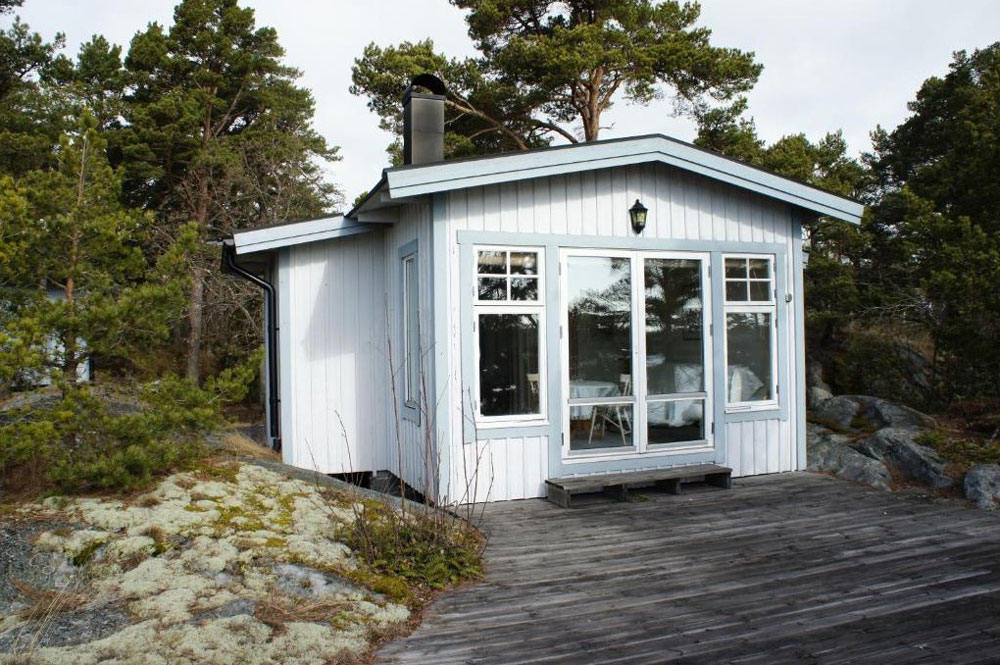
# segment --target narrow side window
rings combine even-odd
[[[419,296],[416,254],[412,253],[402,258],[403,302],[403,368],[404,372],[403,383],[404,399],[405,405],[414,409],[418,408],[418,402],[420,386],[420,357],[418,311]]]

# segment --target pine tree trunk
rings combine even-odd
[[[189,332],[187,344],[186,378],[197,382],[200,378],[200,355],[202,343],[202,334],[204,295],[204,281],[199,270],[195,267],[192,271],[192,278],[190,294],[190,302],[188,312],[188,322]]]

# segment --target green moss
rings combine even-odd
[[[193,504],[188,505],[184,506],[184,510],[188,512],[207,512],[207,509],[197,505]]]
[[[284,548],[287,544],[287,540],[283,538],[277,537],[271,537],[266,539],[264,546],[271,548]]]
[[[188,466],[187,470],[191,471],[197,477],[204,480],[212,480],[235,483],[238,478],[239,466],[235,465],[214,463],[209,460],[195,460]]]
[[[219,516],[214,525],[217,538],[228,532],[253,532],[260,531],[266,528],[261,516],[249,512],[239,506],[220,506],[219,511]]]
[[[934,449],[945,461],[955,464],[970,466],[978,464],[1000,464],[1000,441],[982,443],[972,440],[954,438],[941,431],[934,430],[920,433],[915,439],[917,443]]]
[[[93,558],[97,550],[104,545],[104,540],[92,540],[77,552],[71,559],[71,561],[75,567],[82,567],[89,563]]]

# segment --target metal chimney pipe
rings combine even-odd
[[[444,106],[446,91],[444,84],[439,78],[430,74],[420,74],[415,77],[405,91],[403,97],[403,162],[407,165],[423,164],[444,161]],[[431,93],[420,93],[413,91],[416,86],[427,89]]]

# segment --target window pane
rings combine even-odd
[[[570,436],[570,451],[591,450],[613,448],[625,448],[633,446],[633,435],[632,426],[634,421],[632,404],[609,404],[589,406],[570,406],[571,425]]]
[[[728,356],[727,387],[727,402],[737,402],[760,401],[773,399],[771,392],[772,379],[771,374],[772,363],[771,356],[772,313],[728,313],[726,317],[727,321],[727,352]]]
[[[511,274],[537,275],[537,253],[533,252],[511,252],[510,256]]]
[[[747,285],[746,281],[726,281],[726,301],[733,301],[744,302],[748,300]]]
[[[569,377],[571,394],[579,387],[589,385],[606,391],[610,394],[632,394],[631,385],[632,326],[631,313],[632,304],[631,261],[627,258],[588,256],[571,256],[567,262]]]
[[[675,401],[652,402],[647,405],[647,422],[648,444],[656,444],[705,440],[704,423],[704,399],[699,399]]]
[[[749,285],[750,287],[750,301],[771,301],[771,285],[770,281],[751,281]]]
[[[725,278],[738,278],[745,279],[747,276],[747,260],[742,258],[727,258],[725,261]]]
[[[404,295],[405,301],[404,324],[406,363],[405,399],[407,403],[416,404],[418,399],[420,367],[419,350],[418,300],[419,294],[417,286],[416,261],[412,256],[404,260]]]
[[[507,299],[507,278],[481,277],[478,281],[478,300],[502,301]]]
[[[478,251],[478,272],[481,274],[506,274],[507,270],[506,265],[506,251]]]
[[[538,301],[538,279],[533,277],[511,277],[511,300],[516,301]]]
[[[480,413],[484,416],[539,414],[539,324],[538,315],[503,314],[481,314],[478,319],[479,341]]]
[[[646,259],[644,266],[646,330],[646,354],[647,390],[649,394],[666,394],[680,392],[695,392],[703,390],[703,310],[700,260]]]
[[[749,259],[749,278],[770,279],[770,259]]]

